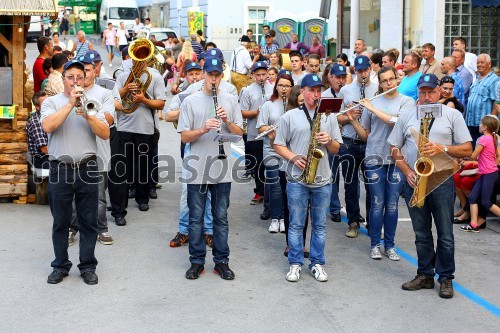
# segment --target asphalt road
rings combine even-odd
[[[224,281],[211,272],[214,263],[207,257],[206,273],[197,281],[186,280],[183,275],[189,266],[187,247],[169,248],[169,241],[177,232],[180,182],[164,184],[158,192],[158,200],[151,200],[149,212],[140,212],[134,201],[130,201],[127,227],[117,227],[108,215],[110,231],[116,241],[112,246],[97,245],[99,284],[94,286],[84,284],[75,266],[64,281],[56,286],[45,283],[53,256],[51,241],[52,218],[48,206],[4,204],[0,205],[0,270],[3,274],[0,292],[0,332],[36,332],[105,330],[111,332],[217,331],[246,332],[256,331],[271,332],[303,331],[308,332],[424,332],[497,332],[500,324],[500,265],[500,225],[497,219],[488,219],[488,228],[477,234],[462,233],[455,225],[456,261],[455,298],[448,300],[438,298],[438,288],[414,292],[403,291],[400,285],[416,275],[414,236],[405,203],[400,199],[396,245],[403,258],[397,263],[384,258],[380,261],[371,261],[369,239],[364,232],[354,239],[345,238],[346,224],[328,222],[325,267],[330,279],[325,283],[316,282],[304,266],[299,283],[290,283],[285,280],[288,264],[283,252],[285,245],[284,234],[268,234],[269,222],[258,219],[263,207],[249,205],[253,192],[253,184],[237,184],[232,187],[229,212],[231,259],[230,264],[236,275],[234,281]],[[171,124],[161,123],[160,154],[172,155],[179,163],[179,138]],[[28,43],[26,64],[32,64],[37,54],[35,43]],[[74,265],[78,263],[78,242],[69,251]],[[175,167],[176,175],[180,175],[180,169]]]

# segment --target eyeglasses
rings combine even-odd
[[[69,75],[64,77],[66,78],[66,79],[70,81],[75,81],[75,78],[77,81],[81,81],[84,80],[84,77],[80,76],[75,77],[74,75]]]
[[[289,89],[293,86],[289,85],[278,84],[277,87],[281,89]]]
[[[380,81],[381,84],[388,84],[392,83],[396,81],[396,78],[392,77],[391,78],[384,80]]]
[[[441,79],[440,84],[441,86],[444,83],[450,83],[454,84],[455,82],[455,81],[452,77],[446,76]]]

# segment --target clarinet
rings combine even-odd
[[[282,92],[282,96],[283,108],[284,110],[282,111],[286,112],[287,101],[286,98],[286,92]]]
[[[365,89],[366,79],[364,78],[363,77],[361,85],[360,92],[361,99],[364,99],[365,97]]]
[[[265,95],[264,80],[261,80],[260,83],[262,95],[262,101],[264,104],[265,100]]]
[[[217,114],[218,105],[217,96],[217,91],[215,85],[212,85],[212,93],[214,105],[215,113],[215,118],[219,121],[219,125],[217,129],[217,133],[221,135],[221,119]],[[224,150],[224,144],[222,140],[221,141],[220,139],[218,144],[219,150],[218,159],[226,159],[227,157]]]

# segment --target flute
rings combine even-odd
[[[274,124],[276,125],[271,125],[267,130],[257,135],[255,139],[257,140],[263,137],[268,135],[270,133],[274,131],[278,128],[278,124]]]
[[[222,120],[221,119],[217,114],[218,105],[217,96],[217,92],[216,88],[214,84],[212,84],[212,93],[214,105],[215,113],[215,117],[219,122],[218,128],[217,129],[217,133],[221,135],[222,130],[221,129],[221,124]],[[218,159],[226,159],[227,157],[224,150],[224,144],[220,139],[218,144],[219,150]]]
[[[398,89],[398,87],[396,86],[380,94],[376,95],[373,97],[368,99],[368,101],[371,101],[377,98],[394,91]],[[359,107],[359,105],[355,105],[350,107],[349,107],[341,111],[336,114],[337,117],[346,113],[354,109]],[[352,102],[355,103],[359,104],[359,102]]]

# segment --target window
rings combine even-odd
[[[359,23],[359,35],[355,38],[360,38],[364,40],[368,49],[379,47],[380,41],[380,9],[381,5],[380,0],[360,0]],[[351,0],[342,0],[342,32],[341,41],[343,49],[350,49],[350,38],[351,4]]]
[[[110,8],[109,9],[109,19],[128,20],[134,20],[137,16],[138,18],[138,12],[136,8],[126,8],[116,7],[112,7]]]
[[[445,47],[444,51],[445,55],[451,54],[453,45],[453,39],[456,37],[463,37],[467,40],[466,50],[475,54],[486,53],[490,55],[492,60],[492,64],[498,64],[500,60],[500,49],[497,44],[500,36],[500,21],[499,17],[500,11],[498,7],[472,7],[470,0],[446,0],[445,5]]]
[[[248,29],[251,29],[253,31],[254,41],[259,43],[261,38],[263,34],[263,29],[264,21],[266,18],[267,8],[248,8]],[[246,28],[244,32],[246,35]]]
[[[428,41],[424,41],[423,31],[424,17],[424,6],[423,1],[419,0],[408,0],[405,2],[404,15],[404,27],[403,50],[402,54],[406,54],[415,46],[421,46]]]

